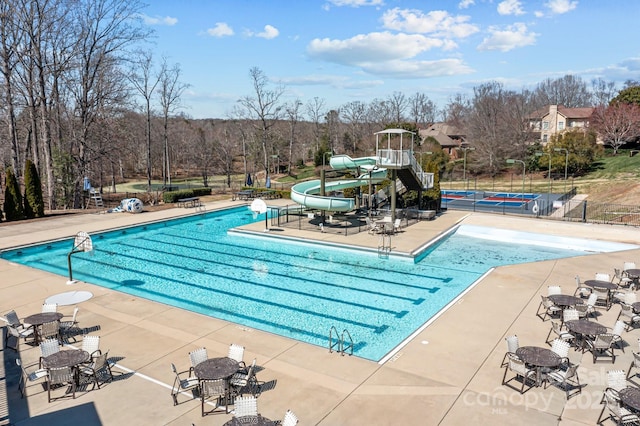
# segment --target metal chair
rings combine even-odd
[[[256,416],[258,415],[257,404],[257,400],[255,396],[241,396],[234,399],[234,410],[235,412],[234,417]]]
[[[242,396],[245,392],[248,389],[252,396],[255,396],[258,391],[258,384],[255,375],[256,358],[255,357],[252,363],[246,372],[239,371],[232,376],[229,380],[230,387],[234,395],[238,395]]]
[[[73,371],[71,367],[62,367],[60,368],[52,368],[48,369],[47,383],[48,393],[48,402],[52,402],[51,391],[55,386],[68,384],[72,392],[72,398],[75,399],[76,383],[75,376]],[[63,397],[59,397],[58,399]]]
[[[27,383],[36,382],[39,380],[46,379],[48,374],[47,370],[42,368],[32,369],[30,368],[38,365],[37,363],[26,366],[23,366],[20,358],[16,358],[16,363],[21,369],[21,376],[19,381],[18,388],[20,390],[22,399],[26,395],[26,391]]]
[[[571,397],[581,393],[581,389],[582,387],[579,380],[578,373],[579,363],[574,365],[570,365],[566,370],[560,368],[546,374],[547,382],[563,389],[565,392],[567,401]],[[571,394],[571,391],[577,387],[577,392]]]
[[[45,303],[42,305],[42,309],[41,312],[44,313],[53,313],[57,312],[57,304],[53,303]]]
[[[507,364],[507,358],[509,353],[514,354],[519,347],[519,341],[517,335],[510,335],[512,336],[507,336],[505,339],[507,346],[507,351],[504,356],[501,365],[501,367],[505,367]]]
[[[245,349],[245,347],[240,345],[234,344],[232,343],[229,347],[228,353],[227,357],[232,359],[238,362],[240,368],[245,370],[246,366],[243,360]]]
[[[283,419],[281,423],[281,426],[293,426],[297,425],[298,421],[297,417],[291,410],[287,410]]]
[[[589,286],[582,285],[580,278],[577,274],[575,277],[576,286],[576,290],[574,292],[574,296],[578,296],[582,298],[585,298],[590,296],[592,292],[592,290]]]
[[[544,321],[546,317],[551,317],[559,316],[563,309],[554,304],[552,300],[547,297],[548,296],[541,295],[541,302],[537,310],[536,315]],[[541,307],[543,309],[541,312]]]
[[[189,370],[178,372],[174,364],[171,362],[171,367],[173,372],[175,376],[174,382],[171,391],[171,395],[173,399],[174,405],[178,405],[177,396],[179,392],[190,390],[198,389],[199,383],[198,377],[194,377],[196,376],[183,378],[180,376],[183,374],[189,373]]]
[[[616,356],[613,351],[613,342],[615,335],[607,333],[604,333],[596,336],[595,340],[587,340],[587,344],[593,356],[593,360],[594,364],[595,364],[598,357],[604,356],[608,356],[611,360],[612,364],[615,363]]]
[[[42,368],[42,363],[43,359],[51,355],[60,351],[59,341],[55,339],[48,339],[41,342],[39,346],[40,348],[41,354],[39,362],[40,367]]]
[[[225,379],[218,379],[216,380],[204,380],[200,381],[201,412],[202,416],[213,413],[216,409],[220,407],[222,399],[224,398],[225,414],[228,414],[228,398],[229,392],[227,387],[227,383]],[[205,411],[205,405],[206,399],[216,398],[216,405],[211,411]],[[236,399],[236,412],[238,402]]]
[[[42,324],[38,333],[40,339],[42,340],[51,339],[55,339],[60,342],[61,341],[60,328],[60,323],[57,321],[53,321]]]
[[[196,365],[208,359],[207,350],[203,347],[190,352],[189,353],[189,357],[191,365],[189,372],[190,377]]]
[[[84,335],[83,337],[81,349],[89,353],[90,355],[90,360],[87,362],[92,362],[93,359],[101,354],[101,350],[99,348],[100,340],[100,336],[90,335]]]
[[[521,394],[525,392],[524,387],[528,380],[532,381],[534,384],[537,382],[536,371],[533,369],[528,368],[524,362],[514,354],[509,354],[508,359],[508,363],[506,367],[502,382],[502,385],[506,385],[513,388],[509,383],[512,380],[519,378],[522,380],[522,385],[519,391]],[[506,376],[509,371],[514,372],[514,377],[506,381]],[[529,386],[533,386],[531,383]]]
[[[108,350],[95,358],[91,364],[87,366],[85,365],[78,366],[79,373],[83,376],[93,379],[93,389],[97,386],[100,390],[100,384],[113,380],[113,375],[108,362]],[[104,377],[102,381],[99,380],[102,375]]]

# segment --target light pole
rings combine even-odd
[[[524,161],[515,159],[507,159],[506,161],[508,165],[509,164],[521,163],[523,165],[522,186],[522,208],[524,208],[524,199],[525,183],[525,179],[526,165]]]
[[[565,154],[565,169],[564,178],[565,184],[564,182],[565,189],[564,187],[564,192],[566,195],[566,187],[568,175],[567,176],[568,166],[568,159],[569,153],[567,149],[565,148],[554,148],[555,153],[556,152],[564,152]]]
[[[550,200],[550,194],[552,190],[551,169],[551,162],[552,158],[551,157],[551,152],[547,153],[549,161],[548,164],[548,181],[549,183],[547,199],[547,209],[549,208]],[[545,153],[543,152],[535,152],[535,156],[537,157],[541,157],[545,155]]]
[[[462,147],[463,155],[463,181],[466,181],[466,163],[467,151],[473,151],[476,149],[472,147]]]

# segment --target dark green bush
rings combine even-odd
[[[204,196],[211,194],[211,188],[194,188],[185,190],[164,192],[162,198],[163,196],[163,202],[168,203],[176,203],[179,199]]]
[[[35,165],[31,160],[26,160],[25,167],[24,184],[25,184],[24,207],[24,214],[26,218],[44,217],[44,205],[41,181]]]
[[[22,201],[22,197],[19,185],[11,167],[8,167],[6,173],[6,182],[4,208],[6,221],[20,220],[24,218],[24,214]]]

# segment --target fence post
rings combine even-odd
[[[587,202],[586,199],[583,203],[582,218],[582,222],[586,222],[587,216]]]

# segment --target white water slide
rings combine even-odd
[[[330,166],[336,170],[355,170],[359,169],[367,172],[361,174],[358,178],[329,181],[325,182],[325,192],[330,192],[372,184],[376,184],[381,182],[387,177],[387,173],[386,169],[377,169],[376,166],[377,157],[370,157],[352,158],[347,155],[333,155],[330,160]],[[291,199],[299,204],[309,208],[333,212],[345,212],[355,210],[355,199],[351,198],[336,197],[324,196],[320,195],[321,191],[321,180],[311,180],[294,185],[291,189]]]

